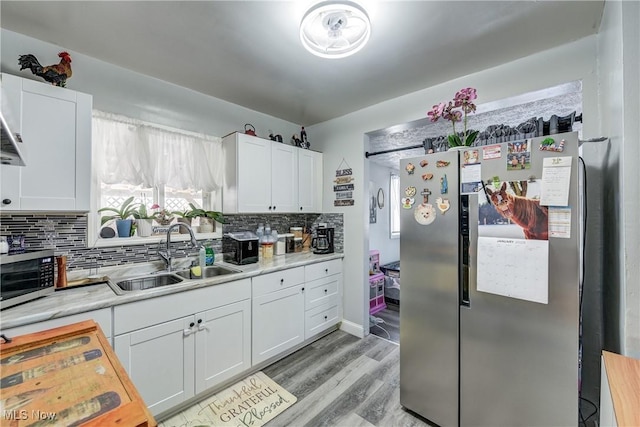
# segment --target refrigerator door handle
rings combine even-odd
[[[469,235],[470,237],[469,199],[469,195],[461,195],[460,200],[460,238],[461,242],[460,247],[461,254],[460,255],[460,305],[470,307],[469,278],[469,269],[470,261],[469,257],[470,243]]]

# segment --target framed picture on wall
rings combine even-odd
[[[370,185],[369,208],[369,223],[376,223],[377,219],[377,209],[378,207],[377,196],[374,183],[370,181]]]

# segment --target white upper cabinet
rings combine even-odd
[[[321,170],[322,154],[300,149],[292,146],[240,133],[235,133],[223,138],[223,148],[225,159],[225,180],[223,194],[223,213],[270,213],[321,212],[321,204],[316,201],[321,200]],[[302,163],[304,170],[299,170]],[[306,166],[312,164],[311,168]]]
[[[26,166],[2,166],[1,209],[7,211],[88,211],[90,207],[91,159],[91,121],[92,97],[89,95],[7,74],[2,74],[2,85],[8,99],[6,103],[17,117],[16,121],[24,143],[23,151],[25,158]]]
[[[322,211],[322,163],[323,157],[321,153],[307,150],[298,150],[298,212],[312,212],[316,213]]]

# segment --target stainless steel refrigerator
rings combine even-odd
[[[578,134],[574,132],[462,150],[430,154],[400,161],[401,203],[400,259],[402,274],[400,320],[400,401],[402,406],[441,426],[566,426],[578,424],[579,348],[580,213],[578,191]],[[507,198],[516,207],[516,196],[529,199],[528,205],[547,214],[546,237],[533,229],[541,224],[526,224],[509,209],[498,211]],[[540,199],[552,200],[559,205],[540,208]],[[519,245],[511,252],[502,243]],[[553,169],[558,158],[564,170]],[[514,237],[509,233],[519,231],[523,234]]]

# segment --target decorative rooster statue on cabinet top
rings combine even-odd
[[[58,55],[61,59],[58,64],[47,66],[42,66],[34,55],[30,54],[19,56],[20,71],[29,68],[33,74],[42,78],[53,85],[62,87],[66,87],[66,80],[72,76],[71,62],[72,62],[71,58],[68,52],[62,51]]]

